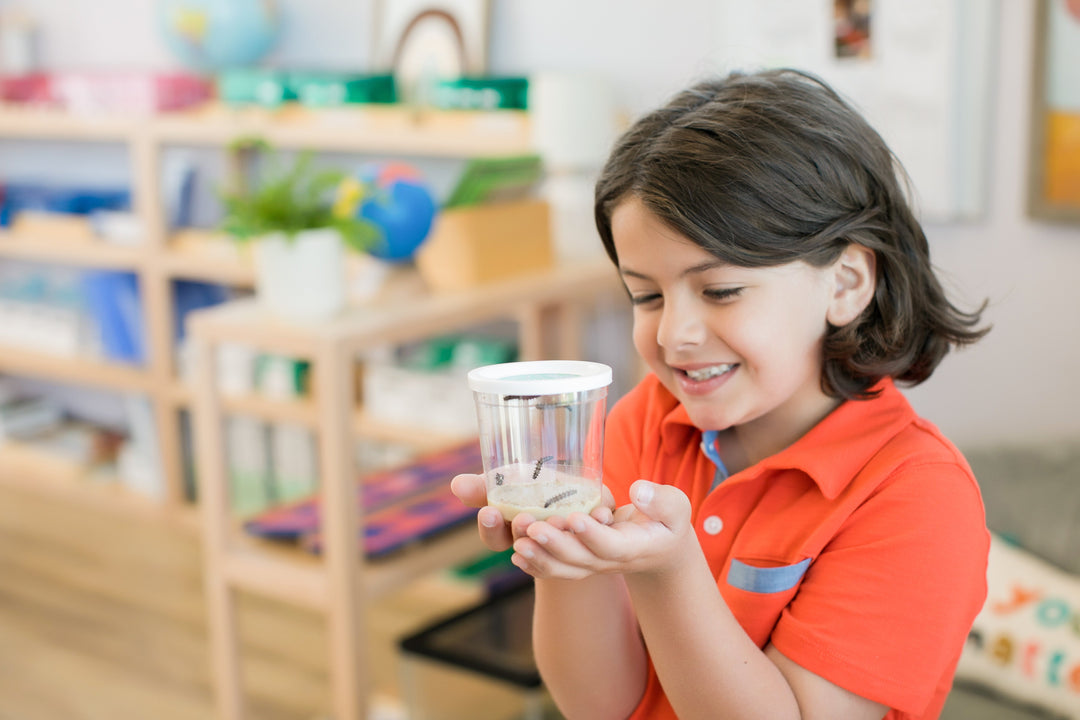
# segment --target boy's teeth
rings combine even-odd
[[[730,364],[722,364],[695,370],[687,370],[686,373],[690,378],[696,381],[703,381],[722,374],[734,367]]]

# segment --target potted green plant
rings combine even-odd
[[[290,166],[283,166],[280,155],[262,140],[243,139],[233,144],[234,151],[263,152],[268,163],[251,186],[221,193],[225,214],[220,227],[237,241],[255,241],[256,291],[260,302],[273,313],[294,320],[316,320],[335,315],[345,304],[345,248],[364,252],[377,240],[380,231],[373,223],[349,211],[356,203],[335,201],[344,189],[362,192],[354,178],[339,170],[315,168],[310,152],[299,153]]]

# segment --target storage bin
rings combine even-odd
[[[538,271],[552,266],[554,262],[548,204],[540,200],[521,200],[445,209],[437,216],[431,234],[420,247],[416,256],[417,269],[432,290],[459,290],[506,278]]]
[[[534,590],[531,581],[497,593],[478,605],[424,628],[401,640],[403,683],[410,720],[461,720],[468,718],[539,720],[561,718],[548,697],[535,664],[531,633]]]

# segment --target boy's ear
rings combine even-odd
[[[832,266],[833,278],[833,293],[827,313],[827,321],[834,326],[839,327],[846,325],[856,319],[872,300],[876,286],[876,255],[870,248],[851,242],[844,250]]]

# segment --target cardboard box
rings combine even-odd
[[[428,286],[434,290],[459,290],[510,277],[535,272],[553,266],[554,258],[550,228],[549,208],[546,202],[538,200],[523,200],[492,203],[442,210],[436,218],[431,234],[420,247],[416,257],[417,268]]]

